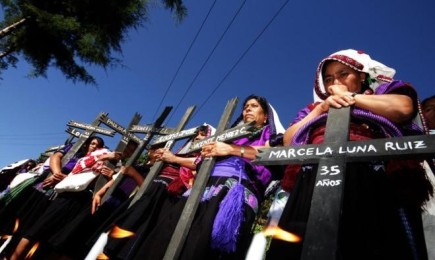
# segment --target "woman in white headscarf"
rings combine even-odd
[[[419,161],[402,160],[390,161],[351,163],[347,166],[339,241],[337,256],[341,259],[417,259],[427,259],[421,224],[421,213],[423,204],[433,192]],[[416,124],[419,114],[419,106],[416,92],[408,83],[393,80],[394,70],[372,59],[363,52],[349,49],[334,53],[322,60],[318,66],[314,88],[314,102],[299,112],[296,118],[284,134],[284,145],[318,144],[323,142],[327,114],[330,108],[352,107],[349,140],[363,140],[408,135],[423,134],[422,129]],[[287,167],[282,183],[283,188],[292,193],[278,225],[285,230],[304,237],[317,168],[317,165],[296,165]],[[299,259],[303,243],[294,244],[277,240],[273,240],[268,253],[268,259]]]

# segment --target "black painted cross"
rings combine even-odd
[[[215,162],[215,157],[210,157],[203,160],[202,164],[198,172],[190,194],[174,232],[172,236],[165,254],[164,259],[168,260],[177,259],[182,249],[195,215],[203,194],[211,172]],[[234,98],[228,101],[215,133],[215,135],[206,139],[202,140],[195,145],[192,145],[191,151],[198,150],[206,143],[217,140],[220,141],[230,141],[226,139],[234,140],[237,132],[237,137],[241,137],[250,134],[250,132],[246,130],[246,126],[238,127],[236,132],[233,128],[228,131],[224,131],[226,128],[234,112],[236,106],[238,102],[238,98]],[[243,130],[243,134],[239,135],[242,128]]]
[[[254,129],[255,122],[254,121],[240,125],[234,127],[223,131],[222,132],[193,143],[189,149],[188,149],[187,153],[190,153],[201,150],[202,146],[211,142],[215,141],[226,142],[230,142],[246,136],[250,135]]]
[[[162,135],[154,139],[153,143],[149,145],[149,148],[161,147],[164,143],[166,147],[167,142],[183,139],[191,137],[195,135],[199,126],[187,129],[178,131],[179,132],[175,131],[180,127],[174,128],[174,132],[166,135]],[[180,124],[183,120],[183,118],[181,122],[180,120]]]
[[[136,136],[130,132],[133,125],[138,124],[142,117],[139,113],[135,113],[127,128],[125,128],[116,122],[112,120],[106,116],[101,118],[103,123],[122,135],[122,137],[114,151],[123,153],[130,140],[132,140],[138,144],[141,142],[140,138]],[[103,175],[99,175],[97,180],[95,184],[95,191],[97,191],[105,185],[109,180]],[[109,162],[105,165],[112,169],[115,169],[116,165],[114,165]]]
[[[94,135],[97,131],[97,130],[101,130],[98,126],[100,125],[101,121],[101,119],[105,116],[107,116],[107,113],[101,112],[94,121],[90,125],[84,124],[80,125],[83,127],[80,127],[86,130],[80,135],[78,139],[73,145],[69,151],[62,157],[61,164],[62,166],[66,164],[80,149],[82,146],[90,136]],[[111,135],[115,134],[108,130],[107,134]]]
[[[129,166],[133,165],[140,156],[151,140],[154,135],[156,134],[158,129],[163,129],[162,125],[164,121],[172,109],[173,107],[167,106],[162,113],[156,120],[143,139],[139,140],[139,145],[134,152],[129,158],[125,165],[125,166]],[[105,194],[102,199],[102,204],[110,197],[113,192],[119,185],[122,181],[124,177],[123,175],[120,175],[115,181],[113,185],[109,188]],[[136,132],[134,124],[131,128],[130,132]]]
[[[114,136],[115,132],[108,129],[106,129],[98,127],[98,122],[96,121],[92,124],[80,123],[72,120],[67,123],[67,126],[69,126],[65,131],[70,134],[70,135],[64,143],[65,144],[54,146],[49,147],[40,155],[47,158],[51,156],[54,152],[62,148],[66,145],[71,144],[74,139],[75,138],[79,138],[83,135],[85,139],[85,140],[94,133],[98,133],[109,136]],[[86,130],[90,130],[86,133],[82,133],[76,129],[75,128],[85,129]],[[101,117],[101,113],[97,118],[97,119]]]
[[[96,126],[93,124],[88,124],[75,121],[72,120],[67,123],[67,126],[78,128],[91,131],[95,133],[96,133],[108,136],[114,136],[115,132],[109,129],[104,128],[97,126]],[[99,118],[101,124],[102,119],[108,116],[106,115],[108,114],[102,114]],[[73,132],[68,129],[67,128],[67,132],[71,133]]]
[[[151,146],[158,144],[161,144],[165,142],[165,148],[171,149],[175,143],[175,141],[181,139],[185,138],[194,134],[196,129],[189,129],[183,133],[181,131],[185,126],[194,112],[195,106],[192,106],[187,109],[184,115],[175,129],[177,132],[170,134],[166,136],[162,136],[156,139],[156,140]],[[139,200],[139,199],[148,188],[151,183],[160,172],[163,166],[164,162],[157,162],[152,166],[139,190],[137,191],[129,205],[130,207]]]
[[[131,129],[133,127],[132,123],[138,122],[141,118],[141,116],[137,113],[136,112],[132,119],[132,122],[128,125],[130,126],[126,128],[121,125],[107,116],[103,116],[101,119],[101,123],[102,123],[119,133],[123,136],[123,143],[127,144],[129,140],[132,140],[139,144],[141,140],[138,136],[134,135]]]
[[[326,130],[323,144],[271,148],[261,149],[260,153],[254,163],[265,165],[280,165],[310,163],[318,163],[318,167],[305,236],[302,251],[301,259],[308,260],[337,260],[338,234],[346,168],[346,162],[381,160],[403,157],[414,158],[422,158],[435,155],[435,136],[422,135],[418,136],[409,136],[397,138],[376,139],[365,141],[348,141],[350,114],[350,107],[339,109],[330,109],[326,125]]]

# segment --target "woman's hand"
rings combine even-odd
[[[359,94],[352,97],[352,93],[348,91],[346,86],[342,85],[332,85],[328,88],[328,92],[332,94],[324,101],[330,106],[337,108],[355,105],[356,107],[368,110],[378,115],[385,117],[395,123],[401,124],[407,122],[412,119],[413,114],[414,112],[413,101],[408,95],[394,94],[368,95]]]
[[[234,149],[232,145],[221,142],[211,142],[207,144],[205,144],[202,148],[201,155],[204,157],[223,156],[230,155],[234,150]]]
[[[120,160],[122,157],[122,153],[120,152],[111,152],[105,155],[107,156],[103,159],[108,160]]]
[[[98,192],[96,193],[95,194],[93,198],[92,204],[91,213],[94,214],[100,205],[101,203],[102,198],[104,194],[105,193]]]
[[[159,160],[170,163],[177,163],[177,156],[172,153],[169,149],[165,148],[164,147],[161,151],[159,158]]]
[[[113,160],[120,160],[122,157],[122,153],[120,152],[110,152],[108,153],[107,153],[97,156],[98,161]]]
[[[58,183],[66,177],[67,175],[64,174],[60,172],[55,172],[57,173],[54,173],[50,176],[46,178],[43,182],[43,188],[49,187],[53,187],[54,185]]]
[[[115,171],[109,167],[105,165],[103,165],[99,171],[101,172],[99,173],[106,177],[110,179],[114,175]]]
[[[111,187],[114,182],[114,180],[112,179],[104,185],[101,189],[94,193],[94,196],[92,202],[91,212],[93,215],[101,204],[102,199],[105,194],[110,187]]]
[[[355,100],[352,96],[352,93],[348,91],[348,90],[347,86],[343,85],[332,85],[328,87],[328,91],[330,95],[321,105],[322,111],[325,112],[329,110],[329,107],[339,108],[343,107],[347,107],[355,104]]]

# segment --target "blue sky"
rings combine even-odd
[[[170,13],[158,5],[150,6],[148,22],[141,28],[130,31],[123,45],[122,66],[107,69],[89,68],[99,85],[91,86],[67,81],[58,70],[50,70],[45,78],[30,79],[26,77],[30,67],[23,61],[19,63],[17,68],[4,71],[0,83],[0,167],[25,158],[36,158],[48,147],[63,143],[67,138],[66,123],[71,120],[89,123],[102,111],[109,113],[109,117],[121,124],[127,125],[136,111],[142,115],[141,125],[151,123],[165,106],[174,106],[173,110],[165,125],[174,127],[189,106],[196,105],[197,109],[187,128],[207,122],[216,126],[228,100],[234,97],[241,98],[236,114],[240,112],[240,104],[247,95],[254,94],[266,96],[276,109],[284,126],[288,125],[299,109],[312,101],[312,89],[316,67],[322,58],[338,50],[351,48],[365,51],[373,58],[397,70],[395,78],[411,82],[417,90],[421,99],[435,94],[433,75],[435,68],[435,2],[431,0],[411,1],[400,0],[372,1],[363,0],[345,1],[336,0],[324,1],[305,0],[301,1],[216,1],[212,0],[192,1],[187,0],[186,4],[189,14],[181,24],[177,24]],[[110,148],[114,148],[119,139],[118,134],[115,138],[103,137]],[[209,12],[210,13],[195,41],[195,36]]]

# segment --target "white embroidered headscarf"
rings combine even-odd
[[[324,63],[329,60],[337,61],[342,63],[357,71],[363,72],[369,75],[368,83],[370,88],[375,91],[378,86],[383,83],[392,81],[396,71],[392,68],[388,67],[385,65],[377,61],[372,59],[369,55],[364,53],[363,51],[359,51],[351,49],[347,49],[336,52],[323,59],[320,63],[317,69],[316,73],[316,77],[314,89],[314,101],[318,101],[326,99],[329,95],[326,90],[323,81],[322,71]]]
[[[194,136],[188,140],[177,153],[178,154],[186,154],[189,150],[191,146],[194,142],[196,140],[194,140],[196,136]],[[203,126],[206,126],[207,128],[206,137],[209,137],[215,134],[216,130],[216,128],[211,125],[207,123],[203,123],[202,127]],[[199,126],[197,129],[198,130]]]

